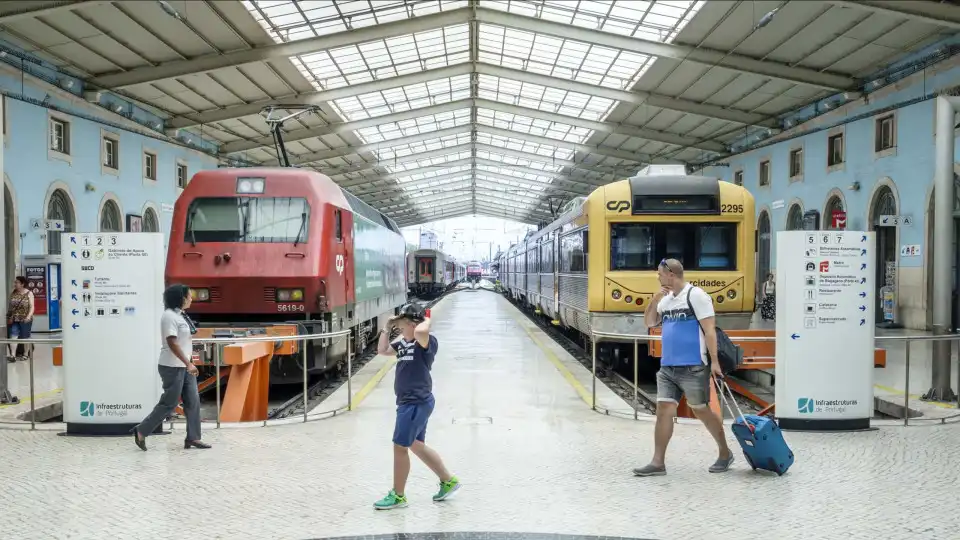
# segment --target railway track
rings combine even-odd
[[[344,385],[347,381],[346,367],[344,365],[340,370],[321,376],[320,380],[309,386],[306,393],[307,399],[306,409],[311,410],[322,402]],[[268,419],[280,419],[303,415],[304,409],[304,393],[302,391],[268,413]],[[354,357],[352,364],[352,372],[354,375],[376,356],[376,341]],[[454,288],[446,291],[435,297],[424,299],[410,296],[409,301],[418,303],[425,308],[430,308],[448,295],[458,290]]]

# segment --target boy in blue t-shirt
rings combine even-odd
[[[433,497],[433,501],[443,501],[460,488],[460,481],[446,469],[439,454],[424,443],[428,420],[434,408],[435,402],[432,392],[432,378],[430,372],[438,347],[438,340],[430,334],[430,312],[415,304],[407,304],[400,308],[400,314],[389,320],[379,336],[378,354],[384,355],[394,351],[397,356],[395,387],[397,414],[393,438],[394,472],[394,488],[383,498],[374,504],[375,509],[382,510],[407,506],[405,487],[410,469],[409,449],[439,477],[440,489]],[[402,334],[391,343],[388,336],[393,328],[398,328]]]

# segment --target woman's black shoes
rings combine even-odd
[[[145,438],[142,439],[135,428],[131,431],[134,437],[135,443],[142,451],[147,451],[147,447],[145,443]]]
[[[188,441],[184,440],[184,449],[190,449],[191,447],[199,449],[208,449],[212,448],[210,445],[200,441]]]

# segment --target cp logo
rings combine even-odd
[[[337,254],[335,261],[335,266],[338,274],[342,275],[345,267],[345,263],[344,258],[342,254]]]
[[[620,201],[610,201],[606,204],[606,208],[611,211],[616,211],[614,212],[621,213],[630,209],[630,205],[629,201],[622,200]]]

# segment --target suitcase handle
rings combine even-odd
[[[752,423],[748,422],[739,406],[731,389],[722,376],[718,376],[713,380],[715,380],[721,400],[726,406],[735,420],[739,418],[743,424],[747,426],[751,433],[751,434],[755,434],[755,427]],[[731,400],[727,401],[727,394],[728,392]],[[736,412],[732,409],[736,407]],[[731,408],[731,403],[733,404]]]

